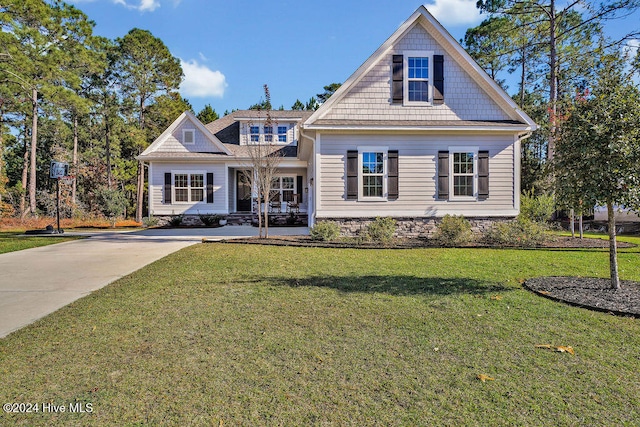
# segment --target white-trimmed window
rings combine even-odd
[[[195,144],[195,133],[194,129],[183,129],[182,132],[182,140],[183,144],[187,145],[191,145]]]
[[[271,195],[278,197],[280,201],[287,202],[293,201],[293,195],[296,194],[296,180],[295,176],[278,176],[273,178],[271,186]]]
[[[278,142],[286,143],[287,141],[287,137],[288,127],[286,126],[279,126],[277,127],[278,133]]]
[[[198,172],[173,172],[173,186],[174,196],[173,200],[177,203],[183,203],[200,202],[204,201],[205,187],[204,172],[196,171]]]
[[[403,86],[404,90],[404,95],[403,97],[405,105],[426,105],[432,103],[432,89],[433,69],[432,64],[433,52],[427,51],[406,51],[404,54],[404,82]]]
[[[359,172],[358,199],[363,200],[385,200],[387,191],[386,168],[388,151],[388,147],[360,147],[358,159],[359,167]]]
[[[273,140],[273,126],[264,126],[264,138],[265,142],[272,142]]]
[[[450,169],[449,183],[451,199],[474,199],[477,197],[478,179],[478,147],[449,147],[449,171]]]
[[[250,141],[253,142],[259,142],[260,138],[260,127],[258,126],[250,126]]]

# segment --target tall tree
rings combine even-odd
[[[297,111],[301,111],[305,109],[305,105],[298,99],[296,99],[295,103],[292,105],[291,110]]]
[[[335,91],[339,89],[342,84],[340,83],[332,83],[323,87],[324,91],[321,93],[316,95],[317,99],[317,101],[321,104],[327,101],[335,92]]]
[[[620,285],[618,272],[615,216],[614,209],[617,204],[640,212],[640,115],[640,90],[625,70],[627,65],[621,52],[616,50],[603,56],[598,75],[593,79],[592,89],[575,98],[570,105],[560,130],[556,148],[558,154],[554,158],[554,169],[557,175],[557,189],[560,195],[577,208],[581,201],[587,204],[595,203],[607,207],[610,242],[610,275],[612,288],[618,289]]]
[[[219,119],[219,116],[216,111],[212,108],[210,104],[206,104],[204,108],[197,114],[197,117],[202,123],[207,124]]]
[[[540,17],[533,22],[537,28],[546,29],[546,36],[544,42],[548,67],[549,136],[547,154],[549,158],[553,157],[559,94],[559,83],[560,76],[559,65],[563,60],[559,58],[560,48],[564,41],[575,36],[589,26],[625,15],[636,10],[640,7],[640,0],[614,0],[607,2],[601,2],[597,0],[562,2],[555,0],[478,0],[477,5],[481,10],[500,16],[516,17],[525,14]],[[635,36],[637,32],[625,35],[625,39]],[[527,20],[526,25],[530,25],[531,21]],[[576,15],[581,18],[576,20]]]
[[[145,120],[148,107],[159,95],[177,91],[182,80],[183,75],[179,60],[173,56],[163,42],[148,31],[135,28],[122,38],[117,39],[118,51],[119,55],[116,64],[116,71],[122,91],[126,92],[135,102],[130,107],[131,114],[137,121],[138,129],[144,131],[146,124]],[[136,190],[136,221],[141,222],[143,214],[144,188],[144,168],[142,162],[138,162]],[[132,141],[134,154],[139,155],[146,147],[150,141],[143,137],[139,137]],[[145,132],[140,132],[138,136],[143,136]]]
[[[47,2],[40,0],[7,0],[0,10],[0,40],[5,48],[8,60],[0,62],[0,79],[19,88],[31,105],[31,114],[29,166],[29,207],[32,214],[36,213],[37,164],[38,120],[42,100],[52,103],[57,102],[61,92],[65,90],[64,82],[77,78],[73,58],[84,49],[85,40],[91,36],[93,24],[83,13],[74,7],[58,0]]]

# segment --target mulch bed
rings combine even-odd
[[[621,281],[621,289],[611,289],[611,279],[576,277],[540,277],[527,280],[523,285],[528,289],[542,296],[558,301],[585,308],[621,315],[640,317],[640,282],[626,281]]]
[[[421,238],[398,238],[388,243],[358,241],[354,239],[345,239],[328,242],[312,240],[309,236],[279,236],[262,239],[255,237],[227,240],[224,242],[231,243],[260,244],[265,245],[311,247],[342,248],[377,249],[400,249],[423,248],[435,248],[440,246],[437,240]],[[582,239],[565,236],[554,236],[538,248],[565,249],[609,249],[609,241],[595,238],[586,238]],[[507,246],[498,246],[477,242],[473,242],[459,247],[496,248],[503,248]],[[629,243],[617,241],[618,248],[627,248],[636,246]]]

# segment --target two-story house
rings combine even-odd
[[[251,202],[251,190],[242,178],[242,171],[249,167],[247,151],[252,144],[267,144],[282,151],[279,177],[273,188],[280,196],[283,212],[287,201],[294,197],[309,216],[309,224],[330,219],[346,225],[359,223],[377,216],[392,216],[402,221],[408,230],[433,222],[447,214],[463,215],[473,222],[516,216],[519,211],[520,177],[520,141],[536,129],[536,125],[478,65],[422,5],[355,72],[316,112],[272,111],[267,126],[265,112],[237,111],[205,126],[189,113],[182,114],[139,158],[149,164],[149,210],[154,215],[213,213],[227,214],[255,209]]]

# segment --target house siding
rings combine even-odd
[[[509,116],[480,86],[441,46],[437,39],[433,37],[420,25],[414,25],[396,45],[376,63],[347,94],[333,106],[323,119],[360,120],[510,120]],[[407,50],[416,50],[431,51],[437,55],[444,55],[444,104],[429,106],[407,106],[391,103],[392,54],[400,54]]]
[[[375,134],[322,134],[320,150],[322,158],[320,165],[316,164],[316,175],[322,177],[322,184],[318,189],[317,217],[367,217],[383,215],[396,216],[439,217],[448,214],[471,216],[508,216],[517,214],[514,196],[516,174],[514,168],[514,143],[512,135],[461,135],[441,134],[419,135],[400,135],[391,133],[387,135]],[[345,161],[347,150],[357,150],[359,146],[374,147],[378,146],[399,151],[399,196],[397,200],[389,201],[366,201],[346,200],[345,185]],[[489,167],[490,171],[489,180],[490,196],[484,201],[453,201],[437,199],[437,153],[455,146],[464,147],[474,146],[482,150],[488,150],[490,157]]]
[[[228,213],[227,203],[229,199],[227,194],[226,177],[227,172],[225,164],[197,163],[192,163],[186,164],[174,163],[154,162],[149,181],[149,198],[150,204],[149,209],[152,215],[157,215],[223,213]],[[163,203],[163,192],[164,174],[173,172],[171,171],[201,171],[214,174],[214,203],[206,203],[206,196],[205,201],[194,203],[175,203],[167,204]]]
[[[161,145],[161,151],[166,152],[184,153],[193,152],[219,152],[220,150],[212,144],[210,140],[189,120],[185,119],[182,123],[180,123]],[[194,130],[194,144],[189,144],[185,145],[182,143],[183,133],[184,129],[190,129]]]

